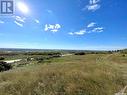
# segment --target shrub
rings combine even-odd
[[[29,57],[25,60],[30,61],[31,61],[31,58]]]
[[[5,58],[4,57],[0,57],[0,60],[4,60]]]
[[[75,53],[75,55],[85,55],[85,53],[83,52],[78,52],[80,53]]]
[[[125,53],[124,55],[123,53],[122,57],[126,57]]]
[[[7,64],[6,62],[0,62],[0,72],[5,71],[12,69],[12,68],[11,64]]]

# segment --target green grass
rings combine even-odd
[[[127,58],[120,58],[122,57],[117,55],[99,54],[87,54],[89,55],[77,56],[69,56],[60,58],[52,59],[50,64],[35,64],[28,66],[14,69],[6,72],[0,73],[0,95],[114,95],[114,93],[119,92],[126,84],[127,86],[127,79],[126,75],[127,71],[126,69],[127,65],[127,60],[125,60]],[[122,62],[124,60],[124,64],[118,62]],[[115,60],[119,58],[119,61]]]

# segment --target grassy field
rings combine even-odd
[[[57,58],[53,59],[49,62],[34,64],[27,66],[22,67],[13,69],[9,71],[3,72],[0,73],[0,95],[114,95],[122,89],[127,85],[127,56],[122,56],[122,54],[87,54],[85,55],[74,55]]]

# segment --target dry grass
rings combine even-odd
[[[113,55],[86,55],[84,56],[68,56],[54,60],[53,59],[51,64],[44,64],[34,65],[30,67],[25,67],[16,69],[6,72],[0,73],[0,95],[113,95],[121,89],[126,85],[126,80],[123,76],[123,72],[121,71],[124,69],[120,69],[120,66],[112,60]],[[127,65],[127,64],[123,64],[126,65]]]

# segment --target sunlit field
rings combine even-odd
[[[125,53],[124,55],[119,53],[114,53],[112,54],[95,54],[75,55],[70,55],[57,58],[50,59],[50,61],[43,61],[39,63],[33,62],[33,64],[25,65],[20,67],[16,67],[8,71],[2,72],[0,74],[0,95],[114,95],[122,90],[127,84],[127,56]]]

